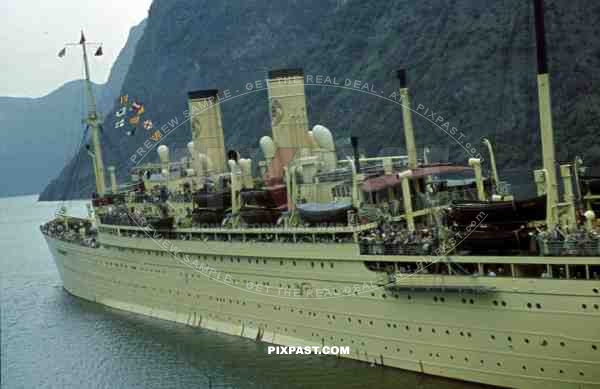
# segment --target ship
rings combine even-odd
[[[578,160],[557,166],[554,151],[549,79],[545,45],[542,0],[535,0],[539,104],[543,167],[533,172],[538,195],[526,200],[515,200],[497,174],[491,141],[483,140],[489,151],[491,174],[482,172],[482,158],[470,156],[466,165],[430,162],[417,156],[410,107],[410,93],[406,71],[398,72],[407,155],[374,157],[360,155],[357,137],[352,138],[353,154],[339,160],[331,132],[320,124],[309,130],[302,69],[272,70],[267,85],[273,135],[260,138],[263,157],[254,168],[252,159],[225,152],[220,108],[214,89],[188,92],[189,110],[200,112],[192,118],[188,158],[171,162],[167,146],[158,146],[159,163],[132,168],[132,185],[118,185],[114,168],[110,167],[110,187],[106,187],[97,116],[89,87],[90,110],[87,121],[92,133],[96,189],[89,218],[72,218],[63,213],[40,227],[68,294],[110,307],[271,344],[294,346],[350,346],[350,355],[340,355],[370,364],[504,387],[527,388],[600,388],[600,229],[594,213],[600,203],[599,179]],[[82,43],[89,86],[86,46]]]

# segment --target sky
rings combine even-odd
[[[147,15],[152,0],[0,0],[0,96],[29,97],[40,97],[49,93],[68,81],[83,77],[83,66],[80,47],[67,47],[67,55],[59,59],[57,55],[67,42],[78,42],[82,28],[89,42],[103,42],[104,57],[90,56],[90,69],[92,81],[99,83],[106,82],[112,65],[126,41],[130,28],[142,21]]]

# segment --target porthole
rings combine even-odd
[[[436,296],[433,297],[434,302],[437,302],[438,301],[438,297]]]
[[[540,369],[540,373],[541,371],[543,373],[545,370],[542,366]]]
[[[441,302],[445,302],[445,298],[443,297],[441,297],[440,300]]]
[[[294,261],[292,262],[293,266],[296,266],[296,264],[297,266],[296,261]]]
[[[465,303],[468,301],[464,298],[463,297],[461,301],[463,302],[461,303]]]
[[[495,300],[493,301],[493,305],[498,306],[498,302],[499,301]]]
[[[410,329],[410,328],[407,324],[405,327],[406,332],[407,331],[411,330]]]
[[[465,357],[464,360],[465,362],[469,362],[469,358],[467,357]]]
[[[541,346],[547,346],[548,344],[547,340],[543,339],[541,343]]]
[[[586,304],[582,304],[582,308],[585,309],[587,309],[587,305]]]
[[[536,308],[541,309],[541,305],[542,304],[536,303]]]
[[[410,300],[412,299],[411,295],[407,295],[407,299]]]
[[[315,263],[313,262],[311,262],[311,267],[314,267],[315,265]]]
[[[472,299],[470,299],[469,302],[470,304],[474,304],[474,300]]]
[[[593,350],[597,350],[597,346],[595,345],[593,345],[591,346]]]
[[[418,327],[418,332],[422,332],[422,327]]]
[[[433,327],[431,331],[433,332],[431,333],[436,333],[436,331]]]
[[[532,304],[531,303],[527,303],[527,307],[530,308],[532,308]]]
[[[559,372],[560,374],[564,374],[564,370],[560,369]]]
[[[495,335],[492,334],[490,337],[493,341],[494,340],[496,339]]]
[[[565,347],[565,342],[561,341],[560,344],[561,347]]]
[[[447,330],[444,332],[448,335],[450,335],[450,331],[448,330]]]
[[[397,328],[397,325],[395,324],[393,324],[393,328]]]
[[[324,264],[322,261],[320,265],[321,265],[321,268],[324,268]]]
[[[523,370],[527,370],[527,368],[524,364],[522,367]]]
[[[507,306],[507,303],[504,301],[502,301],[501,304],[504,308],[505,307]]]
[[[498,362],[496,363],[498,367],[501,367],[502,365],[502,363],[500,362]]]
[[[594,288],[593,291],[594,293],[598,294],[599,293],[599,289],[598,288]]]
[[[330,263],[330,268],[334,268],[334,263]]]
[[[480,360],[480,364],[483,365],[484,364],[484,360]]]
[[[584,376],[584,372],[582,371],[580,371],[579,374],[580,376]]]
[[[507,337],[508,342],[512,342],[512,337],[510,336]]]
[[[527,338],[525,338],[524,341],[526,344],[529,344],[529,339]]]

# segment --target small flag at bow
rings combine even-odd
[[[79,44],[84,44],[86,40],[84,34],[82,30],[81,35],[81,36]]]
[[[63,48],[63,49],[59,51],[58,56],[60,58],[64,57],[66,54],[66,48]]]
[[[102,46],[99,46],[94,55],[97,56],[102,56],[103,54]]]

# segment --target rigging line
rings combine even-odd
[[[74,162],[78,165],[71,169],[67,182],[67,188],[63,192],[61,200],[57,206],[57,208],[65,205],[65,203],[70,206],[70,201],[67,197],[67,192],[70,192],[73,185],[74,174],[77,172],[82,144],[85,142],[85,138],[88,131],[88,126],[82,121],[82,126],[84,130],[82,139],[77,144],[77,139],[75,135],[73,136],[74,146],[72,153],[66,153],[67,157],[63,166],[68,166],[70,162],[73,162],[74,158],[78,159]],[[79,117],[83,118],[87,117],[85,110],[86,105],[85,82],[85,68],[84,64],[81,64],[81,76],[80,80],[82,87],[80,91],[80,96],[79,100],[80,102]]]
[[[63,193],[62,203],[69,201],[67,198],[67,194],[70,193],[74,185],[73,183],[77,176],[79,172],[80,166],[80,159],[83,152],[82,147],[85,142],[88,132],[90,126],[86,126],[81,139],[78,147],[76,153],[71,160],[71,169],[65,187],[67,188]]]

